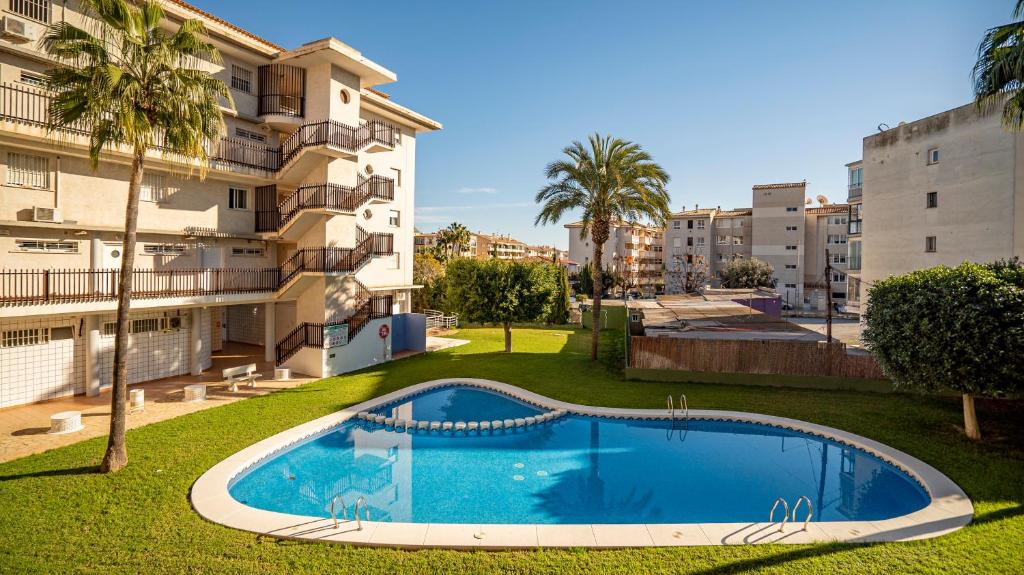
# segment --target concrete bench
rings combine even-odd
[[[229,384],[229,388],[231,392],[236,392],[238,388],[238,383],[243,382],[247,383],[249,387],[254,388],[256,383],[256,379],[263,376],[256,372],[256,364],[252,363],[244,366],[240,366],[232,368],[224,369],[222,373],[224,378]]]

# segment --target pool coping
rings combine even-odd
[[[936,537],[959,529],[971,522],[975,509],[966,494],[950,479],[930,465],[910,455],[870,439],[825,426],[787,418],[744,412],[689,409],[689,418],[763,424],[815,435],[864,450],[905,472],[921,484],[932,500],[928,506],[907,515],[881,521],[834,521],[809,523],[806,529],[794,521],[781,530],[776,522],[657,524],[478,524],[410,523],[363,521],[359,530],[354,520],[342,521],[336,530],[331,519],[274,512],[246,506],[231,497],[228,490],[232,480],[260,463],[305,440],[324,433],[361,412],[437,387],[463,385],[496,391],[537,406],[566,410],[571,414],[626,419],[667,419],[667,411],[586,406],[559,401],[501,382],[471,378],[449,378],[416,384],[372,399],[286,430],[241,450],[212,467],[193,484],[190,495],[192,506],[203,518],[222,525],[278,538],[365,546],[466,549],[567,548],[584,547],[601,548],[778,543],[848,542],[855,543],[906,541]]]

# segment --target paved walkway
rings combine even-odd
[[[145,389],[145,411],[128,414],[128,428],[133,428],[245,399],[305,384],[316,379],[293,373],[290,381],[273,381],[274,363],[263,361],[263,347],[229,342],[225,342],[224,350],[213,353],[213,365],[200,376],[179,376],[131,385],[129,389]],[[95,397],[75,396],[0,410],[0,462],[7,461],[108,434],[110,421],[110,396],[108,390]],[[255,389],[242,386],[234,393],[229,391],[221,376],[222,369],[244,365],[256,362],[259,373],[263,374]],[[78,432],[62,435],[48,435],[50,415],[67,410],[81,411],[84,429]],[[207,383],[207,401],[195,403],[182,402],[184,386],[193,383]],[[427,353],[465,344],[469,341],[431,336],[427,338]],[[404,351],[394,356],[395,360],[418,354]]]

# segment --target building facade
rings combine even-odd
[[[806,182],[753,185],[752,231],[752,257],[770,263],[775,270],[776,290],[786,304],[797,307],[803,300],[804,260],[803,229],[805,221]]]
[[[851,206],[847,204],[827,204],[816,207],[805,208],[803,283],[803,306],[816,310],[826,310],[829,301],[828,294],[831,289],[831,301],[834,306],[845,306],[847,302],[847,274],[849,258],[848,221]]]
[[[938,265],[956,266],[964,261],[987,262],[1024,255],[1024,179],[1017,177],[1024,164],[1024,135],[1008,132],[1001,126],[999,113],[981,114],[973,103],[865,137],[863,141],[862,229],[861,240],[860,299],[865,301],[868,287],[887,277]]]
[[[334,375],[390,359],[391,337],[378,327],[391,324],[393,315],[409,311],[412,268],[416,136],[441,128],[440,124],[398,104],[374,87],[397,80],[395,74],[332,37],[287,50],[178,0],[164,4],[169,28],[186,19],[202,19],[225,62],[208,67],[230,87],[235,107],[223,109],[227,132],[222,140],[210,145],[208,173],[201,181],[168,162],[156,149],[149,153],[140,201],[128,362],[130,383],[200,372],[211,366],[211,354],[230,342],[262,346],[265,359],[310,376]],[[0,408],[83,392],[94,396],[111,383],[114,313],[131,157],[126,148],[104,151],[98,171],[90,169],[85,138],[74,130],[61,135],[67,144],[55,149],[45,129],[48,95],[40,86],[42,75],[52,64],[34,42],[49,24],[64,20],[80,26],[88,25],[73,3],[54,10],[28,10],[38,3],[12,2],[4,18],[22,22],[25,33],[0,38],[0,248],[4,254],[0,278]]]
[[[665,263],[663,256],[665,232],[660,228],[625,222],[614,222],[610,227],[610,235],[603,247],[601,267],[623,274],[628,278],[628,282],[635,285],[635,291],[651,295],[662,290],[664,283],[663,275]],[[581,267],[589,264],[593,265],[593,244],[588,233],[581,236],[583,226],[581,221],[564,225],[569,233],[568,259]]]

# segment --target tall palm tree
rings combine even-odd
[[[990,29],[986,33],[979,47],[978,58],[973,70],[973,78],[976,103],[985,112],[997,110],[1002,106],[1002,123],[1009,130],[1020,131],[1024,125],[1024,20],[1019,20],[1024,14],[1024,0],[1018,0],[1012,15],[1017,21]]]
[[[64,21],[50,26],[41,44],[59,64],[47,73],[47,87],[55,94],[49,107],[50,128],[55,134],[72,125],[88,132],[91,167],[97,170],[103,149],[130,149],[132,157],[131,176],[129,180],[122,263],[118,291],[110,435],[100,471],[113,472],[127,465],[126,428],[128,322],[136,241],[139,198],[148,149],[160,146],[168,160],[191,168],[198,165],[200,177],[205,175],[208,142],[217,142],[224,130],[219,101],[233,102],[225,84],[197,66],[201,61],[220,62],[219,52],[207,40],[205,28],[199,20],[185,20],[173,34],[160,28],[163,11],[157,0],[82,0],[82,5],[90,19],[86,30]]]
[[[619,221],[634,222],[642,218],[650,219],[655,225],[664,227],[670,215],[669,204],[670,198],[666,188],[670,176],[637,144],[612,137],[595,134],[589,137],[589,147],[576,140],[562,151],[567,158],[552,162],[546,168],[546,177],[551,181],[536,194],[535,201],[542,206],[534,224],[556,223],[564,214],[575,209],[583,210],[581,239],[589,235],[593,245],[593,320],[591,350],[592,359],[597,359],[603,279],[602,274],[602,261],[604,245],[609,238],[611,225]]]
[[[468,228],[462,224],[457,222],[452,222],[448,227],[441,230],[438,234],[438,245],[442,247],[443,252],[446,257],[446,261],[451,260],[454,256],[462,253],[469,247],[471,239],[471,234]]]

